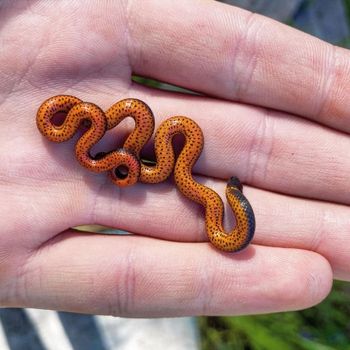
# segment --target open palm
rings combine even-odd
[[[305,308],[322,300],[329,291],[333,278],[350,279],[350,136],[350,118],[348,113],[350,56],[348,51],[330,45],[271,20],[212,1],[135,1],[49,1],[3,2],[0,6],[0,121],[1,125],[0,208],[1,237],[0,244],[0,301],[2,306],[20,306],[128,316],[161,316],[258,313]],[[45,98],[58,94],[71,94],[106,109],[121,98],[134,97],[143,100],[153,109],[157,122],[173,115],[187,115],[201,125],[205,138],[204,151],[194,169],[196,178],[222,195],[228,178],[236,174],[246,185],[244,190],[255,211],[257,226],[253,244],[239,254],[221,253],[207,242],[202,209],[179,193],[171,181],[156,185],[138,184],[130,188],[121,189],[112,184],[105,174],[93,174],[80,167],[73,155],[73,141],[58,145],[50,143],[40,135],[35,125],[35,113]],[[151,77],[200,92],[199,96],[153,90],[131,82],[132,73]],[[114,236],[76,232],[69,228],[83,224],[102,224],[138,234],[131,236]],[[98,146],[101,150],[112,149],[133,127],[133,122],[128,120],[109,133]],[[149,144],[144,153],[152,152]]]

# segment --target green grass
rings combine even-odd
[[[198,319],[200,330],[203,350],[287,350],[328,350],[333,349],[350,350],[350,303],[349,284],[344,282],[336,282],[332,291],[326,300],[317,306],[303,311],[253,316],[227,317],[202,317]]]
[[[350,0],[343,0],[344,5],[346,13],[347,18],[348,20],[348,24],[350,21],[349,22],[350,17]]]

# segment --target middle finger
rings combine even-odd
[[[347,151],[350,147],[350,138],[346,134],[297,117],[266,109],[208,98],[163,92],[151,93],[149,89],[136,85],[132,94],[148,103],[153,110],[158,121],[174,115],[185,115],[195,120],[203,130],[205,141],[204,151],[194,169],[196,173],[217,178],[226,179],[234,175],[238,176],[242,181],[253,186],[296,196],[324,200],[346,204],[350,204],[350,177],[346,175],[350,172],[350,158]]]

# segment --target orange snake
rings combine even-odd
[[[93,172],[100,172],[109,171],[112,181],[119,186],[128,186],[134,184],[138,181],[145,183],[158,183],[167,179],[173,170],[176,184],[180,191],[187,197],[205,207],[205,218],[207,233],[210,241],[218,249],[232,252],[241,250],[247,246],[253,237],[255,229],[255,220],[252,208],[242,192],[242,186],[238,178],[232,177],[228,182],[226,189],[226,196],[236,218],[236,224],[232,232],[226,233],[222,224],[224,212],[223,202],[218,194],[209,188],[195,181],[192,176],[192,169],[202,150],[204,142],[203,134],[199,126],[191,119],[181,116],[174,116],[164,121],[157,130],[154,138],[156,162],[155,166],[147,165],[140,160],[140,153],[142,148],[152,136],[154,129],[154,116],[149,107],[139,99],[125,99],[116,103],[105,112],[93,103],[84,102],[76,97],[67,95],[59,95],[47,99],[39,108],[36,119],[38,129],[48,140],[56,142],[63,142],[72,138],[82,123],[88,121],[88,128],[76,143],[75,154],[80,164]],[[115,127],[126,117],[132,117],[135,122],[135,128],[127,138],[122,148],[106,153],[101,153],[93,157],[90,153],[91,148],[102,138],[106,131]],[[176,161],[172,143],[173,136],[180,133],[185,136],[185,144]],[[62,125],[55,125],[52,120],[53,116],[59,112],[67,113]]]

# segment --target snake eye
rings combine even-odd
[[[128,167],[124,165],[121,165],[114,169],[115,176],[117,177],[117,178],[122,180],[127,178],[129,174],[129,169]]]

